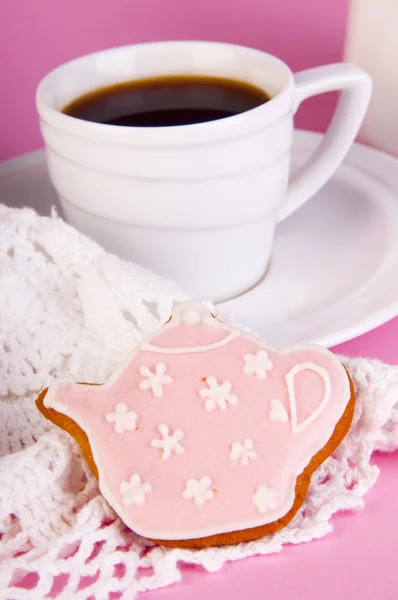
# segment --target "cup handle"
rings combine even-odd
[[[366,112],[370,100],[372,88],[372,81],[369,75],[362,69],[354,65],[343,63],[328,65],[307,70],[295,74],[295,82],[296,86],[293,113],[295,113],[302,101],[312,96],[331,91],[341,90],[341,96],[329,127],[319,146],[307,162],[292,176],[287,189],[287,194],[278,214],[277,221],[282,221],[296,210],[315,194],[327,181],[333,174],[345,157],[355,138]]]

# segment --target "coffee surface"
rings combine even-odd
[[[265,91],[246,82],[206,76],[168,76],[149,79],[128,81],[95,90],[75,99],[65,107],[62,112],[79,119],[100,123],[129,127],[161,127],[185,125],[217,120],[235,115],[255,108],[268,101],[269,97]]]

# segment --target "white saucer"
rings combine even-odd
[[[272,262],[264,280],[250,291],[219,306],[223,313],[234,313],[238,322],[246,324],[271,344],[279,346],[305,341],[310,341],[329,346],[345,341],[372,329],[398,314],[398,160],[362,145],[355,144],[341,167],[329,182],[315,197],[277,228]],[[322,135],[298,130],[295,140],[293,156],[294,167],[298,166],[312,153]]]
[[[330,346],[352,338],[377,326],[398,314],[398,160],[361,145],[354,145],[343,165],[328,184],[307,204],[277,228],[272,262],[264,280],[249,292],[219,305],[221,313],[233,313],[238,321],[260,335],[269,343],[278,346],[308,341]],[[48,214],[52,205],[60,206],[48,179],[43,150],[0,164],[0,201],[13,206],[30,205],[42,214]],[[321,139],[321,135],[297,130],[294,145],[293,161],[295,168],[308,157]]]

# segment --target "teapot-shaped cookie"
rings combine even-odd
[[[74,435],[80,444],[87,460],[98,479],[101,492],[122,520],[137,533],[164,544],[192,547],[235,542],[256,538],[275,531],[288,523],[304,501],[312,473],[334,450],[346,434],[352,419],[354,398],[349,376],[340,361],[327,350],[312,346],[302,346],[279,351],[219,321],[201,303],[185,302],[176,306],[171,319],[135,350],[127,362],[104,385],[72,384],[54,384],[39,396],[37,406],[45,416]]]

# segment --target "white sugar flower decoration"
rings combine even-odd
[[[122,496],[122,502],[124,506],[134,506],[132,505],[140,506],[144,505],[146,501],[146,496],[153,491],[153,487],[150,483],[146,482],[142,482],[139,474],[133,474],[128,482],[124,481],[120,484],[119,489]]]
[[[229,457],[232,461],[239,461],[242,466],[248,465],[250,460],[257,458],[257,454],[254,448],[254,444],[251,439],[247,438],[241,442],[233,442],[231,446],[231,451]]]
[[[179,454],[183,454],[185,451],[184,447],[178,442],[183,438],[183,432],[179,429],[174,430],[171,434],[169,428],[166,424],[161,424],[158,426],[158,430],[162,436],[163,439],[155,439],[150,442],[151,446],[155,448],[161,448],[163,451],[162,456],[162,460],[168,460],[173,452]]]
[[[109,413],[105,415],[105,419],[109,422],[114,424],[114,431],[120,435],[126,431],[131,431],[135,429],[138,416],[134,411],[128,411],[128,406],[124,403],[117,403],[114,409],[114,413]]]
[[[271,489],[264,485],[258,486],[254,495],[252,498],[252,501],[261,515],[268,513],[271,510],[275,509],[277,505],[276,496],[276,490]]]
[[[224,411],[227,410],[227,404],[234,405],[240,401],[235,395],[231,394],[232,385],[228,380],[220,384],[214,376],[205,377],[205,381],[208,387],[201,388],[198,393],[199,393],[200,397],[205,399],[205,409],[208,411],[214,411],[217,407]]]
[[[166,385],[171,384],[173,381],[172,377],[166,374],[166,365],[161,362],[156,364],[154,373],[146,366],[141,366],[139,369],[140,374],[147,378],[140,382],[139,386],[141,390],[152,390],[153,395],[157,398],[163,397],[163,386]]]
[[[211,478],[207,476],[204,476],[199,480],[192,478],[187,480],[185,488],[181,495],[185,499],[192,499],[197,507],[202,507],[205,503],[213,498],[214,494],[213,490],[209,488],[212,484]]]
[[[261,349],[255,354],[245,354],[243,357],[244,364],[243,368],[243,372],[248,375],[256,375],[259,380],[265,380],[267,377],[267,372],[273,368],[273,361],[269,358],[267,350]]]

